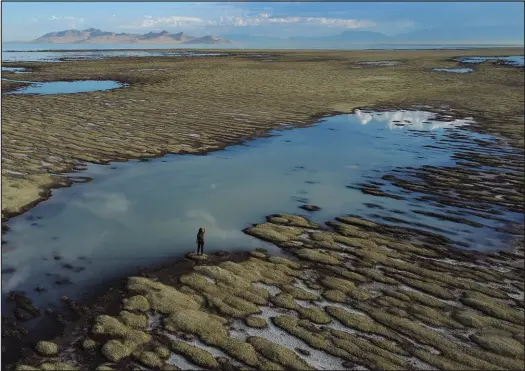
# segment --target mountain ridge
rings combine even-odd
[[[209,35],[200,37],[191,36],[183,32],[173,33],[164,30],[160,32],[149,32],[145,34],[123,33],[119,33],[104,31],[94,28],[90,28],[83,30],[71,29],[60,31],[47,33],[29,43],[50,43],[54,44],[61,43],[90,44],[113,44],[117,43],[126,44],[138,44],[142,43],[147,44],[156,43],[171,44],[230,44],[233,42],[227,39]]]

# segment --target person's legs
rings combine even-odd
[[[201,244],[201,254],[204,254],[204,241],[202,241]]]
[[[199,241],[198,243],[198,247],[197,252],[198,255],[202,253],[203,249],[203,242]]]

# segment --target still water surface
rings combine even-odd
[[[116,81],[106,80],[79,80],[77,81],[65,81],[43,82],[19,81],[20,82],[30,83],[32,85],[25,86],[9,92],[7,94],[21,95],[34,94],[42,95],[57,94],[70,94],[97,91],[103,91],[110,90],[127,86],[126,84],[123,84]],[[17,81],[15,80],[2,79],[2,80]]]
[[[11,269],[10,273],[2,275],[2,293],[15,289],[27,291],[39,306],[54,302],[62,295],[77,297],[88,287],[138,266],[142,266],[194,250],[196,230],[202,226],[207,228],[206,251],[239,250],[272,246],[244,234],[241,230],[253,223],[263,222],[265,215],[276,213],[308,213],[298,208],[303,202],[318,205],[323,209],[310,215],[315,221],[324,222],[342,214],[398,216],[392,210],[405,211],[403,219],[445,229],[447,236],[458,241],[473,240],[477,249],[486,249],[485,240],[504,238],[488,228],[475,228],[408,212],[414,209],[443,212],[419,201],[396,200],[364,194],[359,190],[345,187],[373,178],[379,180],[381,175],[396,167],[431,165],[453,165],[453,148],[428,147],[450,130],[461,131],[472,137],[486,139],[491,137],[463,130],[468,121],[432,121],[433,114],[427,112],[403,111],[378,113],[358,111],[354,114],[328,118],[310,128],[276,131],[274,136],[256,140],[202,156],[192,155],[170,155],[147,162],[132,161],[105,166],[91,165],[81,174],[95,178],[92,182],[54,191],[51,199],[38,205],[27,213],[10,220],[11,231],[4,235],[6,242],[2,247],[3,269]],[[363,203],[374,203],[383,206],[383,210],[370,210]],[[48,290],[42,294],[32,291],[39,285]],[[523,220],[523,215],[509,215],[511,219]]]

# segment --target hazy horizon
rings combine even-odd
[[[227,38],[237,37],[257,40],[263,38],[282,38],[285,42],[289,38],[336,37],[346,31],[371,31],[385,35],[386,39],[403,35],[413,43],[424,44],[451,43],[456,36],[458,44],[523,44],[524,14],[524,3],[499,3],[455,3],[451,2],[433,3],[422,2],[402,3],[382,3],[379,8],[376,3],[364,2],[360,3],[306,2],[233,3],[219,2],[185,3],[66,2],[62,3],[46,2],[2,2],[2,43],[30,42],[48,33],[74,29],[82,30],[93,28],[111,32],[141,34],[165,30],[169,32],[183,32],[196,37],[211,35]],[[375,44],[369,40],[363,40],[363,44]],[[389,44],[378,40],[378,44]]]

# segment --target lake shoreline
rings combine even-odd
[[[166,281],[175,281],[181,276],[191,271],[194,266],[202,264],[216,264],[228,260],[236,262],[241,262],[247,259],[250,255],[249,251],[232,252],[218,251],[207,254],[205,259],[199,259],[193,256],[192,252],[172,257],[165,262],[161,262],[129,271],[95,286],[81,298],[68,298],[63,301],[60,309],[42,313],[37,319],[43,322],[21,340],[17,339],[16,334],[20,325],[15,322],[3,324],[3,331],[15,334],[9,341],[3,344],[2,357],[2,367],[9,367],[15,365],[20,358],[29,357],[33,354],[32,346],[38,341],[61,338],[64,343],[71,341],[71,337],[66,335],[75,329],[86,327],[97,316],[103,314],[116,315],[115,311],[121,304],[121,297],[128,277],[137,276]],[[11,327],[8,331],[4,327]],[[7,335],[4,339],[10,339]],[[19,357],[14,355],[20,353]]]
[[[270,261],[277,265],[284,264],[287,268],[300,269],[301,277],[308,271],[318,271],[322,277],[338,272],[344,277],[361,277],[367,269],[376,270],[376,268],[358,269],[359,274],[350,270],[348,274],[338,270],[328,269],[336,263],[337,252],[341,250],[334,245],[328,251],[328,240],[309,239],[304,241],[309,246],[299,246],[285,240],[292,236],[271,234],[265,237],[265,226],[284,232],[283,226],[292,230],[299,228],[298,232],[293,232],[295,237],[304,229],[318,231],[313,233],[324,233],[330,231],[342,232],[334,225],[330,225],[333,229],[313,223],[302,217],[289,214],[268,216],[267,222],[245,229],[245,233],[257,238],[266,239],[279,247],[284,254],[285,258],[275,258],[269,255],[263,250],[247,251],[235,253],[225,252],[219,252],[210,254],[203,260],[187,257],[180,257],[173,260],[148,267],[139,270],[105,282],[85,300],[75,301],[75,297],[64,299],[65,306],[70,308],[70,317],[66,319],[62,318],[61,325],[56,327],[54,332],[49,332],[39,337],[35,334],[38,340],[46,340],[55,342],[64,352],[55,357],[42,357],[36,354],[31,348],[37,340],[24,344],[25,349],[19,359],[12,358],[2,366],[9,368],[21,363],[37,365],[43,361],[67,364],[69,357],[65,355],[71,350],[77,353],[76,360],[81,366],[93,369],[98,365],[104,364],[107,360],[100,352],[86,349],[82,350],[84,339],[94,338],[98,341],[99,337],[93,335],[90,329],[94,322],[104,316],[110,316],[117,317],[122,309],[123,299],[130,294],[126,286],[130,276],[142,277],[182,290],[180,280],[197,272],[208,272],[206,266],[213,268],[218,265],[224,268],[232,266],[237,267],[250,262]],[[523,244],[516,245],[512,253],[501,253],[481,254],[469,252],[464,252],[454,258],[455,253],[440,245],[424,247],[397,242],[399,237],[407,233],[355,218],[342,217],[336,219],[340,221],[340,226],[350,227],[356,235],[363,234],[360,238],[340,239],[346,246],[342,251],[351,251],[347,244],[354,244],[357,253],[362,249],[367,250],[370,242],[360,239],[368,233],[379,227],[377,234],[382,241],[404,255],[404,259],[410,264],[416,264],[414,268],[420,270],[430,268],[417,262],[421,257],[425,257],[424,261],[433,256],[441,262],[451,261],[451,268],[455,266],[456,272],[462,272],[461,276],[470,274],[473,270],[466,268],[470,266],[478,266],[479,275],[495,274],[501,270],[492,270],[487,267],[497,262],[498,268],[509,267],[498,273],[510,279],[513,271],[519,273],[523,268]],[[388,266],[402,264],[391,260],[397,253],[386,249],[386,254],[381,261]],[[483,292],[487,295],[494,295],[499,298],[503,295],[488,287],[484,289],[476,283],[474,288]],[[410,280],[396,273],[387,271],[388,275],[380,280],[389,280],[393,277],[398,277],[406,284],[413,285]],[[434,289],[426,288],[417,284],[414,288],[418,287],[427,293],[425,297],[439,303],[440,299],[436,299],[431,293]],[[128,367],[133,364],[133,359],[126,359],[112,365],[121,368]],[[217,308],[204,303],[205,307],[201,309],[205,313],[217,313]],[[373,262],[377,257],[366,254],[362,257],[360,253],[362,263],[367,266],[369,259]],[[357,302],[352,301],[345,304],[356,306],[361,310],[365,309],[367,305],[359,307],[358,303],[363,300],[371,300],[364,297]],[[164,335],[158,334],[153,330],[152,335],[159,341],[164,341]],[[429,280],[425,275],[436,274],[430,271],[420,276],[421,280]],[[442,298],[445,293],[441,287],[437,293],[437,297]],[[465,267],[465,271],[457,270],[457,264]],[[11,351],[15,351],[16,346],[13,341]],[[314,255],[302,255],[307,251]],[[186,339],[183,335],[178,334],[179,338]],[[318,251],[322,254],[315,255],[314,251]],[[432,281],[442,285],[442,281]],[[187,294],[193,291],[184,290]],[[329,299],[335,302],[340,299]],[[325,244],[319,245],[323,240]],[[320,282],[325,282],[320,277]],[[181,282],[186,283],[186,279]],[[491,300],[496,300],[490,296]],[[188,339],[192,338],[190,334]]]

